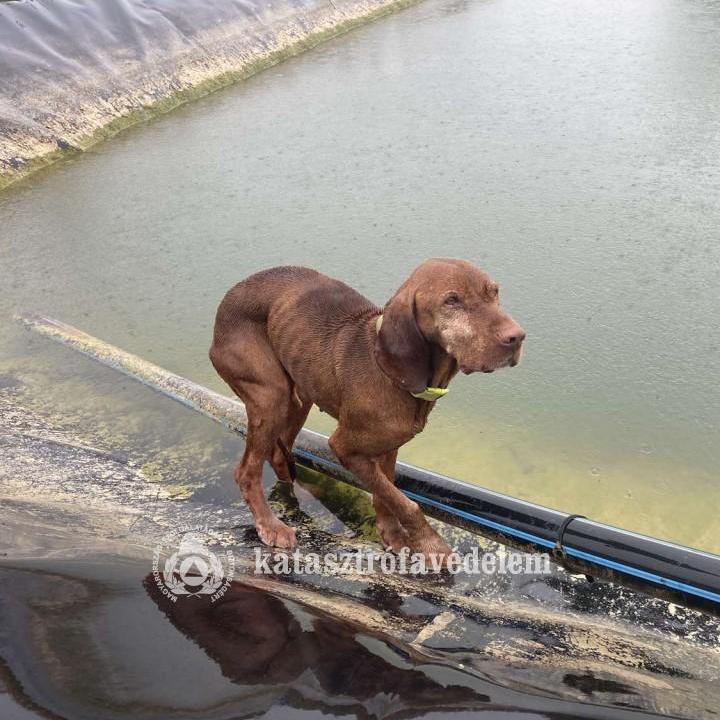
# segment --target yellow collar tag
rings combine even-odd
[[[416,393],[410,393],[414,398],[432,402],[437,400],[449,392],[448,388],[426,387],[423,391]],[[377,317],[376,324],[376,332],[379,333],[383,320],[383,316],[382,314]]]
[[[448,390],[447,388],[431,387],[426,387],[425,390],[418,393],[411,393],[412,396],[419,399],[427,401],[435,401],[447,394]]]

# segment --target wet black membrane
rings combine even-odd
[[[688,718],[715,717],[720,703],[719,625],[717,619],[617,585],[589,582],[553,566],[549,575],[466,575],[426,577],[324,571],[270,575],[255,573],[255,552],[262,549],[232,480],[232,466],[242,441],[191,411],[62,348],[46,348],[43,363],[22,361],[0,369],[0,684],[0,716],[10,718],[293,718],[338,717],[349,718],[468,717],[479,712],[498,717],[639,718],[661,715]],[[372,509],[366,494],[303,469],[294,488],[276,482],[269,469],[264,480],[274,508],[297,529],[302,553],[378,549]],[[153,559],[170,534],[201,529],[205,543],[218,555],[233,553],[234,578],[220,599],[191,594],[172,601],[153,572]],[[476,547],[503,555],[514,551],[443,525],[441,533],[464,552]]]

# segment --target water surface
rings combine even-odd
[[[718,340],[719,196],[720,8],[717,3],[666,0],[655,3],[469,2],[433,0],[345,36],[246,82],[130,131],[84,155],[36,176],[0,197],[0,309],[6,318],[16,310],[48,313],[213,388],[224,389],[207,359],[214,309],[227,287],[254,270],[277,264],[306,264],[347,281],[378,303],[383,303],[417,263],[429,256],[452,254],[479,262],[501,282],[503,302],[528,331],[525,359],[519,368],[490,376],[459,377],[432,416],[428,429],[402,451],[403,459],[498,490],[672,540],[720,552],[717,424],[720,406]],[[16,329],[4,328],[0,364],[8,374],[58,362]],[[327,417],[314,413],[309,425],[325,431],[333,427]],[[117,425],[133,421],[130,408]]]

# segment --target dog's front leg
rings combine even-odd
[[[409,546],[408,533],[395,515],[385,503],[376,495],[372,495],[373,503],[376,513],[376,527],[385,547],[399,553],[404,548]],[[381,469],[390,482],[395,483],[395,465],[397,457],[397,449],[386,454],[380,458]]]
[[[429,556],[434,555],[441,556],[443,560],[451,553],[451,549],[430,526],[418,504],[408,498],[398,489],[388,477],[383,466],[387,461],[386,453],[371,455],[358,444],[358,437],[362,438],[362,434],[349,431],[340,424],[328,443],[344,467],[354,473],[371,493],[376,510],[383,514],[383,518],[378,517],[380,533],[382,537],[382,520],[389,520],[388,514],[392,515],[402,526],[406,534],[402,539],[406,540],[411,551]]]

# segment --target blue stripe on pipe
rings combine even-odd
[[[455,508],[446,504],[406,490],[401,490],[404,494],[418,502],[436,507],[450,513],[499,531],[548,548],[554,548],[555,544],[554,542],[533,534],[490,520],[469,512]]]
[[[612,560],[564,545],[566,554],[624,573],[677,590],[696,595],[720,604],[720,594],[662,576]]]
[[[568,555],[657,584],[693,595],[715,602],[720,604],[720,594],[662,576],[565,545],[562,546],[567,555]],[[405,495],[418,502],[438,508],[450,514],[458,516],[510,536],[522,539],[540,546],[551,549],[555,547],[555,543],[544,538],[480,516],[451,506],[407,490],[401,490]],[[326,464],[341,468],[339,464],[316,456],[312,453],[295,449],[296,454],[303,455],[315,461],[320,465]]]
[[[720,603],[720,594],[662,576],[565,545],[563,545],[564,552],[568,555],[654,583]],[[436,507],[451,514],[456,515],[515,537],[546,547],[553,548],[556,544],[541,537],[481,517],[469,512],[457,509],[442,502],[427,498],[412,492],[403,490],[406,495],[418,502]]]

